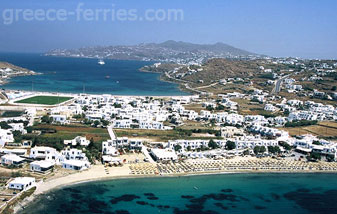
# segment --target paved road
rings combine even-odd
[[[194,89],[201,89],[210,87],[214,86],[218,84],[218,82],[217,82],[204,86],[197,87]]]
[[[108,126],[107,129],[110,136],[111,140],[115,140],[116,138],[116,136],[113,130],[112,126]]]
[[[276,94],[280,92],[283,80],[289,77],[290,75],[291,74],[287,75],[281,78],[276,81],[275,86],[272,91],[272,94]]]
[[[146,157],[149,161],[151,163],[155,163],[155,162],[152,158],[147,150],[147,147],[145,146],[142,147],[142,152]]]

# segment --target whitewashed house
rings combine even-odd
[[[67,119],[67,116],[65,115],[50,115],[50,116],[53,120],[54,123],[58,123],[65,124],[69,122]]]
[[[31,188],[36,186],[35,178],[31,177],[18,177],[13,180],[9,182],[8,187],[9,189],[16,190],[25,191]]]
[[[88,161],[88,160],[84,152],[81,151],[83,150],[75,149],[65,149],[67,150],[62,150],[61,153],[61,162],[64,162],[66,160],[77,160],[84,161],[84,162]]]
[[[35,161],[31,163],[30,164],[30,170],[34,172],[39,172],[43,173],[54,168],[54,164],[53,162],[41,160],[42,161]]]
[[[119,154],[118,149],[117,151],[116,144],[111,140],[107,141],[102,142],[102,154],[105,155],[109,155],[115,157],[117,157]]]
[[[86,137],[78,136],[73,139],[71,140],[64,140],[64,144],[67,145],[78,146],[76,145],[84,146],[88,146],[90,144],[90,140],[87,140]]]
[[[22,164],[23,164],[25,159],[18,156],[14,154],[8,154],[1,157],[1,164],[7,166],[13,165],[18,166]]]
[[[47,147],[35,147],[31,149],[29,157],[34,159],[38,159],[43,160],[47,159],[48,157],[52,159],[56,159],[58,155],[58,153],[55,148]]]
[[[66,169],[75,170],[84,170],[90,168],[90,163],[87,161],[75,160],[71,159],[73,160],[64,160],[62,163],[62,167]]]
[[[277,110],[276,107],[271,104],[266,104],[264,108],[265,111],[269,111],[273,112]]]
[[[128,119],[123,119],[125,120],[117,120],[113,121],[113,128],[131,128],[132,120]]]
[[[10,142],[14,142],[14,138],[12,132],[10,130],[2,129],[0,127],[0,140],[7,143],[8,141],[8,143]]]

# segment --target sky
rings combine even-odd
[[[172,0],[168,1],[154,0],[76,0],[1,0],[0,7],[0,52],[45,52],[51,49],[60,48],[76,48],[88,46],[107,45],[128,45],[153,42],[163,42],[167,40],[173,40],[204,44],[221,42],[256,53],[279,57],[326,58],[337,59],[337,0],[331,0],[231,0]],[[41,20],[24,18],[20,10],[37,13],[37,10],[53,13],[52,12],[61,10],[74,14],[62,19],[52,20]],[[115,18],[118,10],[136,11],[137,20]],[[176,9],[184,14],[176,20],[170,20],[162,18],[172,9]],[[103,15],[94,11],[98,9],[105,9],[115,13],[104,20]],[[90,10],[94,12],[97,19],[86,20],[83,15],[85,10]],[[153,11],[151,20],[139,20],[148,11]],[[154,18],[156,11],[159,18]],[[79,3],[81,10],[77,10]],[[114,20],[109,19],[114,16]]]

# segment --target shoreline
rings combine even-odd
[[[272,174],[337,174],[337,171],[303,170],[291,171],[255,170],[242,170],[220,171],[216,170],[212,171],[206,171],[187,173],[176,173],[161,175],[138,175],[127,173],[123,171],[120,173],[108,175],[103,175],[92,172],[98,169],[103,171],[104,167],[103,165],[94,165],[93,167],[87,170],[80,172],[73,173],[63,177],[51,178],[45,182],[37,183],[37,187],[34,193],[30,196],[26,198],[19,202],[16,202],[13,206],[14,213],[18,213],[22,208],[28,206],[40,197],[49,192],[76,185],[90,183],[95,182],[115,180],[122,179],[131,179],[154,178],[174,178],[185,177],[200,176],[217,175],[240,174],[261,174],[265,175]],[[120,171],[121,167],[115,167],[113,168],[108,168],[116,171]],[[122,169],[130,168],[126,164]],[[86,177],[85,174],[91,175]]]
[[[93,95],[99,95],[108,94],[114,96],[127,96],[140,97],[144,97],[148,96],[161,98],[162,97],[170,97],[187,96],[191,96],[197,94],[192,92],[194,91],[185,90],[183,86],[178,82],[173,81],[169,80],[165,80],[162,78],[162,74],[157,72],[147,72],[140,70],[144,67],[140,67],[139,69],[138,67],[138,72],[147,73],[155,73],[160,75],[156,78],[159,82],[166,82],[172,84],[174,84],[177,91],[182,93],[184,94],[180,94],[176,95],[175,93],[166,95],[156,95],[146,94],[142,95],[132,94],[124,94],[102,93],[98,93],[92,92],[94,93],[87,92],[83,94]],[[28,76],[43,75],[44,73],[32,71],[33,70],[26,69],[29,74],[12,75],[7,78],[3,79],[0,79],[0,85],[4,88],[9,91],[13,91],[32,92],[32,91],[27,90],[23,89],[6,89],[6,85],[11,83],[11,79],[17,77],[24,76]],[[70,57],[60,56],[46,55],[42,54],[42,56],[51,57],[72,58],[77,58],[82,59],[80,58],[89,59],[95,59],[97,58],[83,57]],[[114,59],[110,59],[108,60],[123,61],[133,61],[148,62],[152,64],[157,61],[132,60]],[[33,91],[33,92],[38,93],[59,93],[58,91],[46,91],[40,90],[42,91]],[[65,94],[82,94],[81,92],[61,92],[61,93]]]
[[[32,71],[26,71],[30,73],[25,74],[27,73],[14,74],[9,76],[5,78],[0,78],[0,86],[5,86],[5,85],[10,83],[12,81],[9,81],[13,78],[27,76],[31,76],[42,75],[43,73],[36,72]]]
[[[16,98],[16,100],[23,99],[29,96],[45,95],[54,96],[61,96],[59,95],[66,96],[80,96],[84,95],[93,96],[97,96],[108,95],[113,96],[119,98],[127,97],[138,98],[148,97],[159,98],[174,98],[191,97],[196,96],[196,94],[178,95],[123,95],[104,93],[99,94],[97,93],[92,94],[90,93],[81,93],[61,92],[55,92],[49,91],[51,92],[43,91],[32,91],[17,89],[6,89],[7,92],[18,92],[27,93],[27,96],[19,97],[21,98]]]

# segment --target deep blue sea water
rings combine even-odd
[[[43,75],[16,77],[10,80],[10,83],[0,87],[7,89],[33,90],[36,91],[59,92],[76,93],[82,93],[84,88],[86,93],[97,94],[107,93],[117,95],[156,95],[160,96],[179,95],[187,95],[178,89],[178,85],[173,83],[163,82],[159,80],[159,74],[139,72],[139,68],[152,63],[150,62],[134,61],[112,60],[105,60],[105,65],[99,65],[97,59],[71,58],[42,56],[41,54],[28,54],[6,53],[0,53],[0,61],[6,61],[19,66],[41,73]]]
[[[210,175],[183,177],[123,179],[85,183],[67,187],[50,192],[40,197],[19,213],[50,214],[58,214],[62,213],[73,214],[85,214],[100,213],[109,214],[126,213],[141,214],[164,213],[204,214],[209,213],[247,213],[251,214],[260,213],[336,213],[337,197],[337,174],[223,174],[221,175]]]

